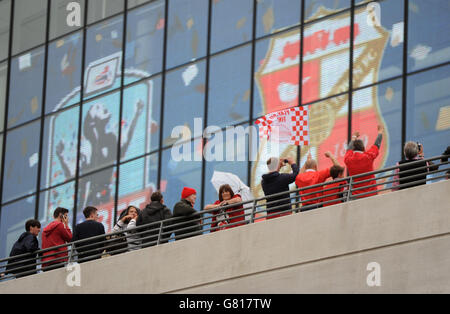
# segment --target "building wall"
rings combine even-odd
[[[80,287],[68,287],[65,279],[72,274],[64,269],[38,274],[31,277],[0,283],[0,293],[217,293],[420,293],[448,293],[450,289],[450,227],[449,194],[450,180],[429,185],[418,187],[316,210],[196,237],[82,264]],[[380,267],[380,286],[369,287],[366,282],[373,269],[367,269],[368,263],[377,262]]]
[[[448,36],[439,36],[450,31],[448,0],[420,1],[416,0],[351,1],[347,0],[298,1],[294,0],[116,0],[100,1],[70,0],[0,0],[0,257],[6,257],[30,218],[40,219],[44,228],[52,218],[53,210],[58,206],[69,208],[71,226],[83,220],[82,210],[87,204],[98,207],[101,220],[107,231],[111,230],[119,213],[130,204],[144,208],[152,191],[160,188],[170,209],[179,200],[182,188],[187,185],[198,190],[197,210],[217,200],[217,193],[210,181],[215,171],[231,172],[252,188],[253,196],[261,197],[260,176],[267,171],[265,163],[270,154],[257,135],[257,153],[252,156],[248,136],[235,136],[243,142],[243,148],[227,151],[230,140],[223,131],[210,139],[220,142],[215,151],[224,150],[213,160],[198,159],[202,152],[202,132],[207,126],[222,130],[229,126],[255,127],[255,121],[270,112],[302,105],[309,113],[310,142],[300,147],[283,143],[279,153],[303,163],[309,152],[318,160],[320,167],[330,165],[323,153],[330,151],[342,162],[351,132],[359,131],[366,144],[371,145],[377,134],[377,125],[384,125],[383,142],[375,168],[391,166],[401,159],[403,142],[410,140],[422,142],[428,157],[439,155],[446,149],[450,135],[449,94],[450,44]],[[189,127],[188,144],[182,148],[171,135],[177,126]],[[188,160],[178,161],[173,152],[187,152]],[[197,129],[194,118],[202,121]]]

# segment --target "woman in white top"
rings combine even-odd
[[[136,221],[140,213],[140,210],[134,206],[128,206],[128,208],[122,212],[117,223],[113,228],[114,232],[119,231],[123,231],[127,237],[128,249],[129,251],[136,250],[140,248],[141,241],[139,235],[133,236],[132,234],[136,232],[134,229],[136,228]]]

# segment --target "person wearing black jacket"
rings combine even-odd
[[[200,217],[197,215],[193,215],[198,212],[193,208],[196,200],[196,190],[188,187],[184,187],[182,193],[181,200],[175,204],[173,212],[173,217],[185,217],[173,221],[174,226],[173,227],[176,239],[177,240],[186,238],[198,235],[202,229],[199,219]],[[191,234],[187,235],[186,234],[195,232],[198,231],[198,233]]]
[[[141,233],[141,238],[146,238],[142,240],[142,247],[146,247],[156,245],[159,236],[160,228],[160,224],[156,222],[172,218],[172,214],[169,208],[164,205],[164,201],[163,196],[159,191],[152,193],[151,198],[151,203],[146,206],[141,212],[141,213],[137,219],[136,224],[138,226],[144,225],[151,224],[151,225],[145,228],[139,229],[139,233]],[[163,228],[161,234],[160,243],[167,243],[170,237],[170,230],[169,228],[170,222],[163,222]]]
[[[298,167],[292,158],[284,159],[280,159],[272,156],[267,162],[269,173],[263,175],[261,183],[264,193],[267,198],[268,205],[266,205],[268,215],[292,209],[291,208],[291,203],[290,199],[284,199],[289,197],[288,193],[280,196],[268,197],[271,195],[289,191],[289,185],[294,183],[299,172],[299,168]],[[280,169],[285,165],[285,162],[289,164],[292,170],[292,173],[279,173]],[[279,217],[279,215],[267,217],[269,219]]]
[[[36,262],[37,254],[33,252],[39,251],[39,245],[37,237],[39,235],[41,226],[40,221],[32,219],[26,222],[25,227],[26,232],[22,233],[18,240],[14,244],[10,253],[10,257],[16,256],[28,253],[30,254],[24,256],[9,260],[6,267],[6,274],[13,274],[17,278],[24,277],[36,273],[36,271],[31,273],[23,274],[19,273],[36,270]],[[27,264],[31,266],[20,269],[16,268],[27,266]],[[22,263],[16,263],[22,261]]]
[[[75,226],[73,235],[72,242],[88,238],[105,234],[105,230],[103,224],[97,221],[98,216],[97,212],[97,208],[89,206],[82,211],[86,219],[85,221]],[[101,237],[101,238],[85,241],[75,245],[75,247],[78,253],[78,260],[86,258],[88,259],[80,261],[83,262],[97,259],[101,257],[99,254],[103,252],[106,238]]]

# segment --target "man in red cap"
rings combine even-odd
[[[191,237],[199,234],[200,233],[195,231],[201,231],[202,229],[199,215],[193,215],[198,212],[193,208],[196,200],[196,190],[188,187],[184,187],[181,196],[181,200],[175,204],[173,212],[173,217],[184,217],[173,221],[173,228],[175,235],[176,240],[183,238]],[[188,234],[193,233],[195,234]]]

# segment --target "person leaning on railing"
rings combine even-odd
[[[175,234],[176,240],[183,238],[191,237],[199,234],[202,229],[199,219],[200,217],[197,215],[193,215],[198,212],[193,207],[196,201],[196,190],[192,188],[184,187],[182,191],[181,200],[175,204],[173,211],[173,217],[184,217],[173,221],[173,229]],[[186,234],[195,232],[198,231],[198,233],[191,234],[187,235]]]
[[[8,261],[6,268],[5,275],[12,274],[17,278],[33,274],[34,273],[30,273],[22,275],[15,275],[15,274],[29,271],[36,270],[36,261],[37,255],[35,252],[39,250],[39,245],[37,237],[40,233],[41,225],[38,220],[31,219],[26,222],[25,227],[25,231],[14,244],[10,253],[10,257],[12,257],[28,253],[28,255],[21,257],[13,258]],[[31,266],[21,269],[17,269],[17,268],[26,266],[29,265]]]
[[[53,213],[54,221],[45,227],[42,233],[42,249],[45,249],[65,244],[71,241],[72,237],[72,233],[69,227],[68,220],[68,209],[60,207],[57,207]],[[57,267],[64,267],[62,263],[67,261],[68,251],[67,246],[63,246],[43,253],[42,261],[45,262],[42,266],[44,271],[49,270],[45,268],[55,264],[61,264]]]
[[[404,144],[404,159],[403,159],[397,163],[398,168],[395,171],[393,186],[393,190],[398,190],[426,184],[426,179],[428,172],[437,170],[439,166],[430,161],[417,162],[424,159],[423,145],[419,143],[409,141]]]
[[[374,171],[373,161],[378,157],[382,139],[382,135],[383,129],[381,125],[378,125],[378,135],[373,145],[367,150],[365,150],[364,142],[359,138],[360,134],[359,132],[355,132],[352,137],[352,139],[348,146],[348,149],[345,155],[344,160],[346,167],[347,167],[349,176],[355,176],[364,173]],[[358,177],[353,180],[355,184],[352,187],[353,189],[358,188],[362,188],[352,192],[352,196],[359,198],[377,195],[377,186],[373,186],[376,184],[375,175],[371,175]],[[370,192],[373,191],[373,193],[366,194],[362,196],[357,197],[357,195]],[[371,180],[358,184],[355,183],[366,180]]]
[[[323,197],[320,202],[327,202],[321,205],[325,207],[341,203],[343,202],[342,197],[344,196],[345,192],[344,193],[346,182],[344,181],[337,181],[344,178],[344,172],[345,168],[337,165],[333,165],[330,169],[330,174],[333,180],[330,183],[323,186]]]
[[[138,226],[152,224],[149,226],[138,230],[142,239],[142,243],[143,247],[157,245],[158,236],[160,231],[160,224],[155,223],[166,220],[172,218],[172,214],[170,210],[164,203],[163,195],[158,191],[152,193],[151,198],[151,203],[146,205],[137,219],[136,224]],[[171,234],[169,228],[170,222],[164,222],[161,236],[160,243],[164,243],[168,242]]]
[[[122,212],[116,224],[114,225],[113,230],[114,232],[123,231],[126,236],[126,239],[129,251],[135,250],[139,249],[141,244],[140,235],[133,235],[139,231],[133,230],[136,229],[136,222],[140,213],[140,209],[134,206],[130,205]],[[116,247],[112,250],[117,249]]]

